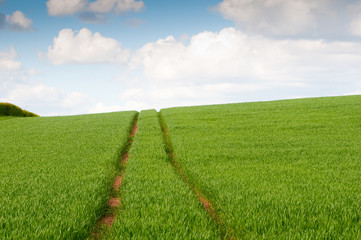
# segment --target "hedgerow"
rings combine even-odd
[[[38,115],[28,111],[24,110],[17,106],[13,104],[9,103],[4,103],[0,102],[0,116],[7,116],[26,117],[38,117]]]

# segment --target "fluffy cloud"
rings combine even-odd
[[[54,16],[71,15],[82,11],[86,8],[88,4],[88,0],[50,0],[45,4],[47,5],[48,13],[49,15]]]
[[[360,89],[359,81],[361,58],[361,43],[355,42],[328,42],[320,40],[276,40],[261,36],[256,36],[231,28],[226,28],[219,32],[203,32],[191,37],[187,45],[171,36],[145,45],[135,53],[130,64],[134,71],[140,73],[139,80],[131,87],[119,95],[119,98],[127,109],[156,108],[186,105],[190,105],[276,99],[300,96],[341,95],[353,89]]]
[[[9,50],[0,51],[0,98],[4,97],[8,94],[8,90],[15,84],[18,83],[23,82],[24,78],[24,75],[22,71],[22,66],[21,62],[16,61],[17,54],[14,48],[10,46]],[[2,101],[1,98],[0,101]]]
[[[301,33],[316,27],[317,17],[321,13],[330,5],[333,0],[320,0],[316,1],[312,0],[300,0],[296,1],[282,0],[224,0],[216,6],[216,11],[220,12],[225,18],[234,21],[239,27],[244,27],[248,30],[255,32],[260,32],[275,35],[293,35]]]
[[[14,48],[12,47],[7,51],[0,51],[0,72],[3,71],[12,71],[19,70],[21,67],[21,63],[17,61],[15,61],[17,54]]]
[[[83,28],[76,34],[70,29],[64,29],[60,31],[58,37],[55,37],[53,41],[53,46],[49,46],[47,55],[51,62],[56,65],[74,63],[122,63],[126,62],[129,56],[129,50],[123,50],[120,43],[111,38],[106,38],[97,32],[93,34],[90,30]]]
[[[66,92],[54,87],[46,85],[44,83],[33,81],[26,81],[28,82],[14,84],[8,87],[6,94],[0,100],[6,102],[10,102],[20,106],[26,107],[27,109],[43,116],[54,115],[65,115],[74,114],[89,113],[91,108],[95,103],[93,99],[89,98],[86,94],[78,92]]]
[[[12,89],[8,92],[7,100],[10,102],[16,102],[26,104],[44,104],[45,102],[50,103],[54,103],[58,100],[60,96],[60,92],[54,87],[50,87],[45,85],[46,84],[39,83],[41,84],[27,84],[24,83],[20,84],[15,84]]]
[[[81,12],[91,12],[100,13],[117,12],[115,13],[134,11],[140,11],[144,7],[144,3],[142,1],[128,0],[97,0],[93,2],[89,3],[88,0],[50,0],[45,4],[47,4],[48,14],[53,16],[72,15]]]
[[[31,31],[32,29],[32,20],[28,19],[21,11],[16,11],[12,14],[14,15],[7,15],[6,17],[6,21],[9,25],[10,28],[16,31]]]
[[[185,45],[177,41],[171,36],[146,45],[139,50],[133,58],[132,66],[143,66],[146,77],[162,81],[174,80],[191,81],[195,78],[199,81],[210,82],[214,80],[225,79],[229,81],[233,79],[248,81],[260,80],[265,81],[299,81],[304,82],[311,81],[308,77],[315,73],[320,74],[325,74],[336,69],[351,70],[361,59],[361,44],[349,42],[327,42],[320,40],[274,40],[260,36],[253,36],[232,28],[226,28],[218,33],[210,32],[203,32],[191,37],[189,45]]]
[[[10,47],[8,50],[0,51],[0,96],[3,97],[8,93],[8,90],[13,84],[22,82],[24,80],[24,76],[21,62],[16,61],[17,54],[14,48]]]
[[[66,92],[62,90],[45,84],[32,78],[39,74],[39,71],[33,68],[26,70],[19,61],[16,61],[17,54],[15,49],[12,47],[5,51],[0,51],[0,102],[10,102],[32,111],[41,115],[64,115],[85,113],[89,113],[96,104],[95,100],[90,98],[86,94],[78,92]]]
[[[21,11],[16,11],[11,15],[7,15],[0,13],[0,28],[7,28],[13,31],[31,31],[33,30],[32,25],[32,20],[27,18]]]

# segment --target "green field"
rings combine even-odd
[[[180,162],[190,178],[216,206],[223,218],[226,226],[237,238],[294,239],[361,239],[361,96],[344,97],[306,99],[281,101],[167,109],[160,111],[167,125],[176,160]]]
[[[4,121],[0,121],[0,187],[0,239],[83,239],[89,236],[99,218],[103,213],[113,179],[117,169],[118,157],[127,141],[132,122],[135,116],[135,112],[115,113],[65,117],[29,118],[8,118]]]
[[[121,169],[124,178],[119,192],[115,193],[122,203],[115,211],[117,217],[111,228],[101,232],[100,238],[107,239],[257,239],[361,239],[361,96],[335,97],[175,108],[163,109],[158,114],[155,110],[143,111],[139,114],[138,131],[130,145],[128,162],[120,169],[119,164],[121,153],[125,151],[136,112],[124,112],[63,117],[47,117],[27,118],[0,116],[0,239],[88,239],[92,237],[100,218],[108,211],[107,202],[113,193],[112,184]],[[214,209],[213,215],[203,207],[197,192],[205,197]]]
[[[211,217],[205,212],[197,198],[192,192],[188,185],[181,181],[168,161],[163,138],[157,112],[153,111],[141,111],[139,119],[139,129],[134,139],[124,177],[124,185],[121,192],[122,204],[118,219],[113,226],[109,239],[214,239],[220,236],[216,226],[212,221]]]

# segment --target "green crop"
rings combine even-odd
[[[141,112],[138,123],[139,129],[131,144],[127,141],[137,112],[125,112],[63,117],[39,118],[22,118],[0,115],[0,239],[84,239],[100,236],[105,239],[222,239],[353,239],[361,239],[361,96],[340,97],[305,99],[164,109],[158,114],[153,110]],[[111,229],[99,228],[99,220],[110,212],[116,212],[116,219]],[[113,180],[121,171],[124,178],[119,193],[112,189]],[[215,212],[207,212],[194,192],[208,199]],[[107,202],[114,194],[122,200],[119,208],[109,209]],[[128,163],[119,166],[119,157],[126,148],[129,154]]]
[[[223,218],[225,226],[236,238],[243,239],[361,239],[361,120],[361,96],[323,98],[265,102],[165,109],[160,111],[167,126],[176,161],[180,163],[191,181],[209,198]]]
[[[123,112],[115,113],[62,117],[38,118],[6,118],[0,122],[0,218],[0,239],[84,239],[91,235],[96,223],[103,213],[117,168],[120,153],[126,145],[132,122],[137,112]]]
[[[169,156],[167,156],[165,149],[164,141],[157,113],[154,111],[141,111],[138,124],[139,128],[138,132],[135,136],[133,144],[130,150],[130,157],[126,166],[122,189],[121,193],[122,205],[117,215],[117,221],[114,223],[110,233],[106,238],[109,239],[214,239],[219,238],[219,232],[215,224],[199,202],[196,195],[192,191],[190,187],[179,178],[168,160]]]

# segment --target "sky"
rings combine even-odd
[[[0,0],[0,102],[10,102],[42,116],[68,115],[130,110],[159,109],[169,107],[288,99],[308,97],[335,96],[361,94],[361,0],[159,0]]]

